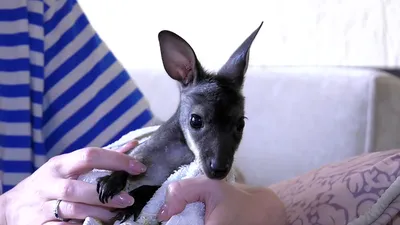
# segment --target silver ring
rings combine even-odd
[[[61,221],[66,222],[70,221],[70,219],[65,219],[60,217],[58,211],[59,205],[62,200],[57,200],[56,205],[54,210],[54,214],[55,218]]]

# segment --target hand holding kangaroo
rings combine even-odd
[[[145,165],[148,169],[142,174],[134,176],[124,171],[116,171],[107,176],[102,177],[98,179],[97,189],[100,201],[104,203],[122,191],[129,180],[130,190],[129,194],[136,200],[133,205],[124,209],[119,209],[117,216],[113,219],[124,221],[134,214],[135,219],[155,192],[170,175],[181,166],[197,160],[205,175],[210,179],[224,179],[230,171],[233,163],[235,153],[242,139],[245,122],[244,98],[242,91],[244,80],[248,65],[250,48],[263,23],[261,23],[257,29],[240,45],[217,73],[208,72],[203,68],[191,46],[182,38],[173,32],[164,30],[159,33],[158,37],[163,64],[166,71],[169,76],[180,83],[180,103],[172,117],[159,127],[157,131],[146,141],[127,153]]]

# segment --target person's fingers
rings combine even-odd
[[[57,211],[58,209],[58,215],[60,218],[74,220],[83,220],[88,217],[96,218],[102,221],[108,221],[117,214],[110,211],[112,209],[103,207],[98,207],[81,203],[64,201],[61,201],[58,206]],[[47,216],[48,220],[52,220],[57,221],[57,219],[54,214],[54,212],[56,205],[56,200],[51,200],[53,201],[48,201],[44,203],[43,209]]]
[[[52,188],[48,189],[46,193],[44,193],[48,199],[61,199],[67,201],[84,203],[85,204],[95,205],[107,207],[120,208],[124,208],[130,206],[134,203],[134,199],[128,193],[124,191],[113,197],[109,202],[105,204],[101,203],[99,199],[99,195],[96,190],[96,185],[81,181],[69,179],[55,179],[54,183]]]
[[[125,153],[130,150],[135,148],[137,146],[139,142],[136,140],[132,140],[134,141],[129,142],[123,147],[119,149],[116,150],[116,152]]]
[[[226,224],[221,224],[221,221],[207,221],[206,225],[224,225]]]
[[[204,177],[198,177],[196,178],[191,178],[172,183],[168,186],[166,200],[158,215],[158,221],[165,221],[171,218],[172,216],[182,212],[187,204],[195,202],[203,202],[209,207],[214,207],[206,204],[209,199],[211,190],[218,191],[216,185],[218,185],[217,181],[210,180]],[[207,208],[207,212],[213,208]]]
[[[47,165],[50,169],[56,176],[60,176],[66,178],[74,178],[80,175],[88,172],[93,169],[101,169],[114,171],[118,171],[122,170],[135,175],[142,173],[146,170],[146,167],[140,162],[132,157],[125,154],[119,152],[111,151],[99,148],[90,147],[88,148],[81,149],[70,153],[56,156],[50,159]]]
[[[72,223],[60,221],[49,221],[43,224],[44,225],[72,225],[83,224],[81,223]]]

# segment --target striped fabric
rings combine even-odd
[[[33,172],[51,157],[87,146],[103,146],[109,144],[130,131],[152,124],[154,118],[147,101],[128,74],[93,29],[76,0],[0,0],[0,181],[1,193],[7,191]]]

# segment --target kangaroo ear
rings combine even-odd
[[[182,85],[186,86],[194,81],[198,73],[196,66],[197,66],[197,59],[194,51],[190,45],[182,38],[176,34],[170,31],[164,30],[158,34],[158,38],[160,46],[161,55],[163,63],[164,68],[170,77],[175,80],[179,81]]]
[[[247,70],[249,57],[250,48],[254,40],[263,24],[263,22],[261,22],[261,23],[257,29],[253,31],[251,35],[247,37],[247,38],[235,51],[230,57],[228,60],[218,72],[218,75],[232,77],[237,85],[242,86],[244,80],[244,76]]]

